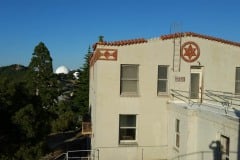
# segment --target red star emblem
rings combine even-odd
[[[197,44],[193,42],[186,42],[184,45],[183,43],[181,57],[187,62],[193,62],[198,59],[199,55],[200,57],[200,52],[199,48]]]
[[[193,48],[191,44],[187,47],[189,48],[184,48],[185,52],[184,56],[186,57],[187,56],[190,61],[194,55],[195,57],[196,55],[195,53],[196,49],[197,48]]]

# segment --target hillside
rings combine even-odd
[[[16,64],[14,64],[12,65],[0,67],[0,76],[1,78],[8,77],[9,79],[13,79],[15,81],[23,81],[25,79],[27,71],[28,68],[22,65]]]

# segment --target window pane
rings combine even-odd
[[[138,79],[138,65],[122,65],[121,68],[121,78],[124,79]]]
[[[120,115],[119,118],[119,139],[120,141],[125,140],[136,140],[136,115]]]
[[[158,79],[167,79],[167,66],[158,66]]]
[[[235,85],[235,93],[238,94],[240,93],[240,81],[238,82],[236,82]]]
[[[240,80],[240,68],[238,66],[236,69],[236,80]]]
[[[179,127],[180,123],[180,120],[178,119],[176,119],[176,120],[175,124],[176,122],[175,126],[175,130],[178,134],[180,131]]]
[[[136,129],[120,129],[120,140],[136,140]]]
[[[128,95],[130,92],[130,95],[135,94],[133,95],[137,95],[138,91],[138,65],[134,65],[136,64],[132,65],[121,65],[121,76],[120,93],[123,95]]]
[[[168,72],[168,66],[159,65],[158,68],[158,80],[157,84],[158,83],[157,87],[157,91],[158,93],[161,92],[166,93],[167,91],[167,84],[168,80],[167,82],[168,74],[167,76]]]
[[[177,119],[175,121],[175,130],[176,134],[175,132],[176,136],[176,146],[179,147],[180,145],[180,121],[181,120]]]
[[[134,80],[122,80],[121,83],[122,81],[121,86],[121,93],[137,93],[137,90],[138,86],[137,88],[138,81]]]
[[[120,115],[120,127],[136,127],[136,115]]]
[[[179,147],[180,145],[180,138],[179,134],[176,134],[176,146]]]
[[[165,80],[158,80],[158,92],[167,92],[167,81]]]
[[[240,94],[240,67],[237,67],[236,69],[236,73],[235,86],[235,92],[236,94]]]
[[[199,79],[200,75],[197,73],[191,73],[191,96],[190,94],[191,98],[199,98]]]

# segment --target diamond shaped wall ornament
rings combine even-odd
[[[190,41],[185,43],[184,43],[181,48],[181,56],[183,60],[190,63],[195,61],[199,58],[200,54],[200,50],[198,46],[195,42]]]
[[[97,49],[96,49],[90,61],[90,65],[92,66],[97,60],[106,60],[113,61],[117,61],[117,56],[118,52],[117,54],[118,50],[116,49],[105,49],[99,48]]]

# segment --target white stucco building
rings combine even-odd
[[[240,43],[233,42],[213,37],[190,32],[165,35],[152,39],[138,39],[110,42],[99,42],[94,45],[94,50],[90,64],[90,103],[92,127],[92,149],[98,149],[99,159],[108,160],[168,160],[172,159],[191,160],[222,159],[240,160],[239,156],[240,142],[239,138],[240,72]],[[222,154],[218,154],[220,149]]]

